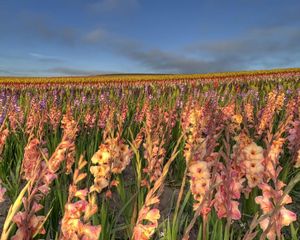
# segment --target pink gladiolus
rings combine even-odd
[[[1,186],[1,183],[0,185],[0,203],[4,202],[5,201],[5,197],[4,197],[6,190],[5,188]]]

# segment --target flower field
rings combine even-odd
[[[1,213],[0,224],[1,240],[58,239],[73,239],[94,240],[125,239],[140,240],[155,239],[176,240],[211,239],[215,240],[240,239],[246,240],[255,239],[300,239],[300,69],[210,74],[172,75],[147,75],[52,78],[0,78],[0,199]]]

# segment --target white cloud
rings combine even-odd
[[[47,55],[39,53],[34,52],[30,52],[29,55],[35,59],[39,60],[37,61],[46,62],[53,62],[55,63],[61,62],[65,61],[61,58],[56,56]]]
[[[83,40],[89,43],[96,43],[104,39],[107,35],[106,31],[101,28],[96,28],[98,29],[95,29],[87,33],[83,38]]]

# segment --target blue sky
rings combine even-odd
[[[0,0],[0,75],[33,76],[88,75],[110,73],[195,73],[293,67],[300,67],[300,0],[205,0],[84,0],[28,0],[24,1],[10,0]]]

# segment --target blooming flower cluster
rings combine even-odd
[[[112,138],[108,137],[105,142],[99,146],[99,150],[94,154],[91,160],[94,165],[90,167],[90,171],[94,177],[94,183],[92,187],[91,185],[90,191],[95,191],[100,192],[110,184],[114,184],[118,183],[115,181],[111,181],[111,175],[112,173],[116,174],[120,174],[126,167],[130,162],[132,156],[132,152],[129,148],[128,145],[124,144],[122,140],[118,138]]]
[[[263,174],[265,169],[263,163],[264,161],[263,148],[257,145],[257,144],[253,142],[248,145],[244,147],[241,153],[240,160],[242,162],[244,170],[245,171],[248,185],[251,189],[255,187],[263,181]]]
[[[3,151],[6,140],[9,134],[9,130],[4,126],[3,125],[0,129],[0,157],[2,152]]]
[[[45,157],[47,157],[47,152],[43,150],[42,145],[38,139],[34,138],[29,141],[29,142],[25,149],[23,163],[22,167],[23,177],[28,181],[29,187],[27,191],[27,196],[23,197],[22,201],[25,210],[17,212],[13,218],[13,222],[15,222],[18,228],[16,234],[11,238],[14,240],[23,240],[32,239],[32,237],[38,234],[44,234],[45,232],[43,225],[46,218],[38,213],[44,207],[40,202],[43,197],[49,193],[50,187],[51,182],[56,178],[56,175],[50,171],[44,160]]]
[[[13,218],[13,220],[16,224],[18,228],[17,233],[11,238],[15,240],[27,240],[38,234],[44,234],[45,232],[43,226],[46,216],[39,216],[38,213],[43,207],[40,202],[49,192],[52,181],[57,177],[55,173],[57,172],[63,160],[66,160],[67,169],[67,173],[70,172],[73,162],[74,161],[68,161],[68,157],[71,158],[68,151],[72,150],[75,153],[75,147],[74,142],[76,135],[77,128],[76,127],[76,123],[72,118],[68,112],[61,123],[64,130],[64,134],[62,140],[48,161],[45,160],[48,158],[48,153],[42,146],[42,142],[36,138],[29,136],[29,141],[26,147],[25,146],[24,159],[22,165],[23,178],[27,180],[29,184],[28,192],[26,197],[23,197],[23,201],[24,211],[19,211]],[[71,157],[75,157],[72,154]]]
[[[22,213],[21,211],[16,214],[13,218],[13,220],[16,224],[18,228],[16,234],[10,239],[15,240],[23,240],[32,239],[32,237],[38,234],[45,234],[45,229],[43,228],[43,224],[45,220],[45,216],[39,216],[35,215],[43,208],[43,205],[39,204],[35,201],[29,201],[32,199],[24,198],[23,201],[24,207],[25,209]]]
[[[145,111],[146,121],[146,125],[143,129],[143,133],[145,137],[145,142],[143,143],[144,153],[144,157],[147,163],[143,171],[149,179],[142,179],[142,185],[149,188],[151,184],[157,180],[161,175],[163,166],[163,162],[166,152],[165,147],[164,149],[165,140],[164,138],[166,130],[162,123],[163,119],[163,115],[158,112],[163,110],[160,108],[154,108],[153,110],[156,114],[151,113],[149,107]]]
[[[206,194],[209,189],[210,185],[210,178],[211,178],[210,174],[210,170],[207,162],[203,161],[199,161],[199,162],[192,163],[189,167],[190,185],[191,192],[196,202],[192,205],[195,211],[200,205],[204,199],[205,194]]]
[[[25,119],[23,110],[18,106],[14,106],[8,113],[8,117],[10,128],[12,132],[16,132],[23,124],[24,120]]]
[[[242,184],[244,179],[240,177],[239,172],[233,169],[227,169],[223,164],[219,164],[219,172],[216,179],[217,187],[217,191],[214,198],[215,199],[214,203],[214,207],[216,211],[219,218],[228,217],[234,220],[237,220],[241,218],[241,214],[239,208],[239,204],[238,200],[240,199],[242,188]]]
[[[289,134],[287,138],[289,142],[289,149],[294,152],[295,156],[295,160],[294,158],[295,163],[295,167],[298,168],[300,167],[300,144],[299,140],[300,136],[300,120],[294,120],[296,121],[292,122],[292,125],[288,132]]]
[[[84,117],[84,126],[86,129],[90,129],[94,128],[94,127],[96,123],[96,114],[91,111],[92,110],[87,110],[87,111]]]
[[[222,112],[226,120],[227,119],[231,119],[232,117],[235,113],[235,104],[233,103],[231,103],[227,105],[221,109]]]
[[[36,98],[32,98],[31,103],[31,105],[27,116],[26,121],[25,131],[28,136],[30,136],[34,134],[37,136],[42,136],[44,132],[44,127],[45,125],[48,121],[48,116],[46,112],[46,109],[44,105],[45,104],[44,99],[40,100]]]
[[[72,115],[70,108],[68,108],[66,113],[63,117],[61,123],[63,131],[63,135],[62,139],[60,143],[56,148],[54,152],[49,160],[49,167],[52,172],[56,172],[59,168],[61,164],[65,159],[66,161],[66,172],[69,173],[71,172],[71,168],[74,162],[75,152],[75,144],[76,134],[78,130],[77,123],[73,118]]]
[[[34,178],[36,173],[36,171],[40,171],[41,165],[41,163],[44,159],[44,157],[48,157],[48,154],[46,149],[42,149],[42,145],[40,141],[36,138],[34,138],[30,140],[25,148],[23,161],[22,162],[22,177],[28,181]],[[41,149],[43,153],[40,151]]]
[[[91,187],[90,190],[91,192],[95,191],[100,192],[109,185],[111,162],[111,155],[108,148],[105,144],[101,144],[98,151],[94,154],[91,160],[93,164],[95,164],[96,165],[90,167],[90,172],[93,174],[94,178],[94,183]]]
[[[275,106],[275,110],[278,112],[280,112],[282,109],[284,105],[285,95],[286,94],[282,91],[278,93],[276,97]]]
[[[267,229],[267,236],[269,240],[275,240],[277,235],[280,239],[281,234],[280,233],[283,226],[289,226],[292,222],[296,221],[296,214],[289,210],[283,206],[292,202],[290,195],[285,195],[282,200],[283,192],[282,188],[286,185],[284,183],[278,180],[274,189],[269,185],[265,183],[260,184],[259,187],[262,191],[262,196],[258,196],[255,198],[255,202],[260,205],[263,213],[264,214],[276,213],[266,218],[260,222],[260,226],[265,232]],[[279,209],[275,212],[274,212],[274,208],[280,203]]]
[[[151,210],[151,205],[158,203],[159,203],[159,199],[157,198],[153,198],[150,202],[146,202],[142,209],[140,210],[136,225],[135,226],[133,231],[133,235],[132,239],[135,240],[150,240],[155,231],[158,225],[158,220],[160,217],[160,213],[158,209],[156,208],[152,208]]]
[[[57,129],[60,123],[62,117],[62,113],[60,108],[56,106],[52,106],[48,115],[49,120],[50,124],[51,125],[53,129]]]
[[[246,118],[249,123],[253,123],[254,121],[254,108],[253,104],[249,103],[246,103],[244,107],[244,110]]]
[[[266,172],[265,174],[270,178],[274,178],[276,175],[276,167],[278,166],[279,162],[279,157],[282,151],[283,144],[285,143],[285,139],[283,138],[279,138],[278,140],[274,140],[272,143],[267,156],[264,163],[266,167]]]
[[[68,200],[65,206],[65,210],[64,215],[61,222],[61,234],[60,239],[63,240],[75,239],[80,240],[98,240],[101,230],[101,225],[94,226],[89,223],[89,219],[96,213],[98,208],[96,202],[95,195],[91,195],[87,200],[88,188],[82,189],[78,189],[78,183],[85,179],[87,174],[79,172],[86,166],[87,162],[81,156],[78,163],[78,168],[74,172],[73,179],[73,183],[69,187],[69,191]],[[76,201],[77,197],[79,200]]]
[[[277,95],[275,91],[273,91],[268,94],[268,96],[266,106],[263,108],[260,116],[259,123],[257,129],[257,133],[260,135],[264,132],[269,125],[273,118],[275,110],[276,110],[276,95]]]
[[[104,129],[106,125],[107,116],[109,115],[110,110],[110,106],[107,104],[106,104],[100,109],[99,113],[98,120],[97,124],[100,129]]]

